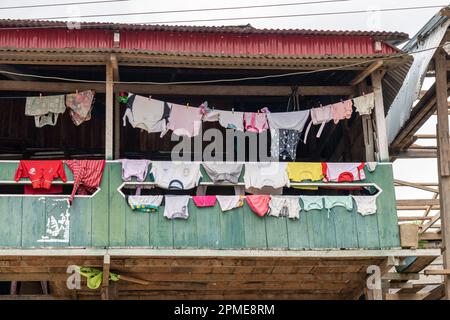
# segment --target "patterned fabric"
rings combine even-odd
[[[260,133],[268,129],[269,127],[267,120],[267,118],[266,113],[262,112],[258,113],[250,112],[245,112],[243,118],[244,116],[244,127],[246,131],[257,133]]]
[[[64,95],[57,95],[55,96],[33,97],[29,97],[26,99],[25,114],[27,116],[34,116],[35,122],[36,127],[40,128],[47,125],[55,126],[59,115],[65,112],[66,106],[64,101],[65,97]]]
[[[271,156],[276,159],[281,158],[284,160],[287,158],[294,160],[296,159],[297,147],[299,142],[301,138],[300,137],[301,133],[297,130],[287,129],[278,129],[272,131]]]
[[[163,197],[162,195],[151,195],[147,196],[128,196],[126,197],[129,207],[134,211],[146,212],[150,213],[157,212],[159,207],[162,203]]]
[[[91,119],[91,113],[95,92],[91,90],[87,90],[89,91],[84,91],[79,93],[69,94],[66,95],[66,105],[70,110],[70,116],[75,125],[79,126],[82,123]]]
[[[374,95],[375,94],[371,93],[369,94],[357,97],[353,99],[353,103],[355,107],[357,112],[361,115],[370,115],[372,111],[372,110],[375,106],[374,101]]]
[[[82,195],[89,195],[95,192],[99,186],[101,182],[104,168],[105,164],[105,160],[65,160],[66,165],[69,167],[73,174],[74,186],[71,194],[69,200],[69,202],[71,205],[75,194]]]

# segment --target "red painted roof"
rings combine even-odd
[[[400,52],[395,48],[382,41],[380,51],[375,51],[375,41],[379,41],[384,39],[397,40],[404,38],[405,34],[400,33],[353,31],[336,31],[257,29],[250,26],[220,27],[172,26],[94,23],[83,23],[81,29],[71,30],[67,29],[65,22],[57,22],[25,20],[0,20],[0,47],[24,48],[33,49],[103,49],[114,48],[113,38],[115,32],[120,32],[120,43],[118,49],[142,51],[151,51],[181,53],[208,53],[230,55],[249,55],[336,56],[349,57],[394,54]]]

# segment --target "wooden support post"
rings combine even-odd
[[[363,115],[362,117],[363,133],[364,138],[365,154],[365,158],[367,162],[371,162],[375,161],[374,147],[373,130],[371,118],[371,115]]]
[[[101,288],[101,299],[104,300],[109,300],[109,287],[110,267],[110,256],[109,254],[105,254],[103,264],[103,276]]]
[[[375,110],[374,110],[376,125],[377,142],[378,156],[378,161],[383,162],[389,162],[389,157],[388,144],[386,123],[382,91],[382,82],[381,84],[382,76],[382,70],[376,70],[371,74],[375,103]]]
[[[449,169],[450,161],[449,130],[447,92],[447,83],[446,54],[444,50],[440,49],[436,54],[435,58],[436,80],[437,125],[438,166],[439,180],[441,228],[442,232],[443,262],[444,269],[450,269],[450,167]],[[450,301],[450,274],[444,277],[444,290],[446,299]]]
[[[120,156],[120,129],[121,125],[120,108],[120,103],[116,95],[120,92],[117,90],[117,86],[114,86],[114,124],[114,132],[113,136],[114,142],[113,151],[114,149],[114,158],[119,160]],[[112,54],[110,58],[111,58],[111,62],[113,69],[113,78],[115,82],[120,81],[120,77],[118,61],[116,55]]]
[[[354,86],[360,83],[367,77],[372,74],[375,70],[379,69],[383,64],[383,62],[382,60],[378,60],[370,65],[370,66],[360,72],[349,84],[352,86]]]
[[[111,60],[108,60],[106,67],[106,85],[105,94],[106,92],[105,117],[105,157],[108,161],[113,159],[113,126],[114,128],[113,119],[114,94],[113,89],[114,88],[113,81],[113,66]]]

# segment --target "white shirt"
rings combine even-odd
[[[152,163],[151,173],[153,174],[157,186],[164,189],[168,189],[185,190],[194,188],[198,185],[202,175],[200,171],[200,164],[192,162],[179,162],[157,161]]]

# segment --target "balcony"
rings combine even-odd
[[[299,220],[267,216],[263,218],[256,216],[247,205],[222,214],[218,204],[210,208],[197,208],[191,199],[189,206],[189,220],[168,220],[163,215],[164,206],[156,213],[133,212],[128,206],[121,192],[124,183],[121,178],[121,163],[112,161],[107,161],[100,189],[91,196],[76,196],[70,209],[66,200],[69,195],[51,195],[47,196],[16,194],[0,194],[0,248],[42,248],[53,247],[88,248],[126,248],[205,249],[279,249],[288,250],[309,249],[388,249],[400,247],[391,164],[381,162],[373,173],[365,169],[366,179],[360,183],[348,183],[354,186],[373,186],[382,190],[377,197],[377,214],[362,216],[354,209],[350,212],[340,206],[332,209],[329,218],[326,210],[301,211]],[[12,180],[19,161],[1,161],[0,166],[0,179],[3,190],[11,186],[29,183],[26,179],[17,183]],[[210,185],[209,177],[205,174],[201,184]],[[73,176],[66,166],[69,185]],[[317,183],[322,187],[326,183]],[[150,179],[144,184],[151,184]]]

